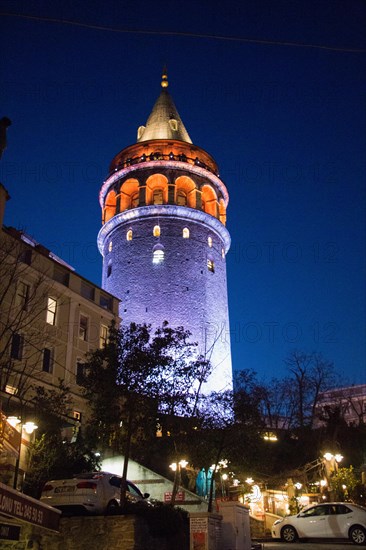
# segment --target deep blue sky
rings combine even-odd
[[[110,32],[70,25],[5,16],[1,17],[1,116],[7,115],[13,123],[8,132],[8,147],[2,160],[0,179],[11,195],[4,223],[22,228],[75,267],[83,275],[100,285],[102,263],[95,243],[101,220],[98,193],[113,155],[136,140],[137,126],[144,124],[159,93],[161,68],[167,63],[171,93],[192,140],[215,157],[229,192],[228,226],[232,237],[232,249],[228,256],[228,282],[234,368],[252,368],[262,377],[285,375],[283,361],[291,350],[320,351],[350,383],[366,383],[365,348],[366,299],[365,294],[365,53],[345,50],[366,50],[364,1],[276,1],[176,2],[108,1],[100,2],[42,1],[18,2],[2,0],[2,11],[124,29],[242,37],[249,39],[324,46],[335,49],[223,40],[185,36]]]

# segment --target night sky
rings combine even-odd
[[[319,351],[343,374],[345,383],[366,383],[365,348],[365,132],[366,126],[365,77],[365,4],[362,0],[252,1],[201,2],[85,1],[3,1],[1,23],[1,116],[8,116],[13,123],[8,132],[8,147],[1,162],[0,179],[11,195],[4,223],[22,229],[74,266],[85,277],[101,285],[101,260],[95,244],[101,221],[98,193],[114,154],[136,141],[137,126],[144,124],[160,91],[160,77],[163,64],[168,66],[169,90],[193,142],[213,155],[220,168],[220,174],[229,191],[228,226],[233,242],[227,260],[233,363],[234,369],[251,368],[262,378],[286,375],[284,359],[292,350]],[[9,16],[4,13],[25,14],[34,18]],[[84,25],[65,24],[61,21],[79,22]]]

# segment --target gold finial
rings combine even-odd
[[[163,71],[161,85],[162,88],[167,88],[168,86],[168,81],[167,70],[166,66],[164,66]]]

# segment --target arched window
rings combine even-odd
[[[208,238],[208,245],[211,249],[212,245],[212,238],[210,235]]]
[[[222,258],[225,259],[225,251],[223,247],[222,250]]]
[[[108,247],[108,251],[111,252],[113,247],[113,244],[112,239],[109,243]]]
[[[139,193],[137,192],[131,196],[131,208],[135,208],[139,206]]]
[[[112,264],[110,261],[107,266],[107,278],[109,278],[112,272]]]
[[[153,264],[159,264],[163,262],[164,260],[164,247],[160,243],[156,245],[155,245],[153,249]]]
[[[187,206],[187,195],[184,191],[180,190],[179,190],[177,194],[177,205],[183,206]]]
[[[159,205],[163,204],[163,190],[159,188],[153,191],[153,204],[155,205]]]
[[[160,237],[161,232],[160,227],[159,225],[155,225],[153,229],[153,236],[156,237]]]
[[[184,229],[183,227],[183,238],[188,239],[190,237],[190,233],[189,229],[185,227]]]
[[[133,237],[133,231],[130,229],[129,229],[126,234],[126,240],[128,241],[132,241]]]
[[[214,261],[208,258],[207,261],[207,266],[208,270],[212,272],[213,274],[215,271]]]
[[[108,193],[108,194],[105,201],[104,212],[104,224],[108,221],[115,215],[116,211],[116,194],[113,190]]]

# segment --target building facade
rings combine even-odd
[[[119,300],[77,273],[74,269],[23,232],[2,224],[7,194],[5,189],[0,183],[0,395],[0,409],[6,416],[18,417],[23,422],[37,419],[33,417],[32,398],[37,385],[49,390],[57,388],[61,379],[69,388],[72,405],[69,419],[65,419],[68,424],[77,426],[87,412],[87,406],[79,384],[86,353],[102,346],[108,337],[108,330],[112,320],[119,324]],[[0,470],[10,470],[14,461],[6,452],[0,452]],[[25,450],[27,439],[23,433]]]
[[[103,258],[103,288],[121,299],[120,315],[123,323],[148,323],[157,328],[166,320],[173,327],[182,326],[191,332],[191,342],[198,342],[198,352],[210,360],[213,369],[204,391],[228,389],[232,387],[232,373],[226,271],[226,255],[230,246],[230,235],[225,226],[229,195],[224,183],[219,176],[217,164],[207,152],[193,144],[172,100],[167,90],[168,80],[164,73],[161,92],[145,125],[138,128],[137,142],[118,153],[111,162],[109,175],[100,190],[100,200],[103,216],[103,225],[98,237],[98,245]]]

